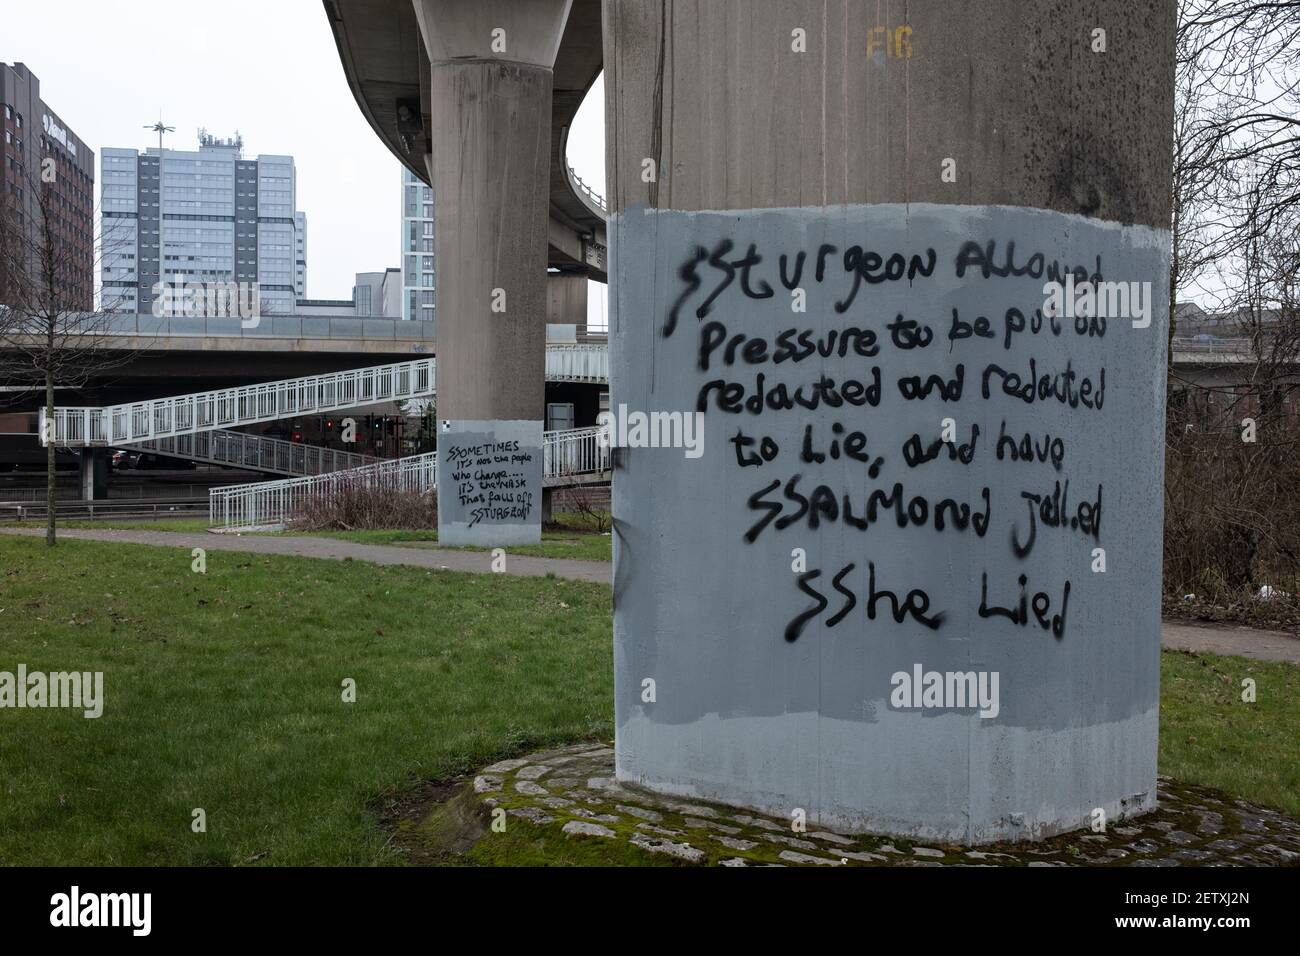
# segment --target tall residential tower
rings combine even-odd
[[[401,315],[403,320],[435,321],[434,213],[432,189],[417,179],[407,168],[402,169],[402,294]]]
[[[241,138],[219,139],[200,130],[198,151],[104,148],[101,157],[103,235],[112,239],[103,258],[103,290],[122,302],[123,311],[153,312],[156,283],[257,282],[262,314],[294,314],[296,300],[305,289],[305,216],[295,209],[296,174],[293,157],[272,155],[243,159]]]

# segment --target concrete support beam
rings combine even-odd
[[[583,273],[558,273],[549,275],[547,279],[547,324],[574,325],[579,338],[586,332],[588,301],[588,277]]]
[[[649,441],[631,418],[610,427],[623,443],[613,484],[617,769],[619,779],[841,828],[974,843],[1038,837],[1154,808],[1158,703],[1162,452],[1174,24],[1174,1],[1097,0],[1084,10],[1062,0],[996,0],[975,4],[840,0],[612,0],[604,5],[611,260],[611,410],[686,423],[702,411],[699,435]],[[1042,314],[1077,283],[1133,282],[1146,303],[1100,321]]]
[[[570,0],[534,0],[525,4],[493,0],[413,0],[430,64],[431,153],[429,169],[435,202],[435,250],[439,267],[439,519],[441,539],[454,544],[520,544],[540,540],[547,243],[552,71]]]
[[[109,449],[88,447],[80,450],[79,480],[80,496],[83,500],[99,500],[107,497],[108,463]]]

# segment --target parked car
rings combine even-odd
[[[118,449],[114,451],[111,457],[111,466],[114,471],[140,467],[138,466],[142,455],[138,452]]]

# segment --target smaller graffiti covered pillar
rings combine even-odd
[[[607,0],[604,9],[611,255],[610,374],[617,454],[613,496],[617,778],[667,792],[753,807],[808,825],[978,843],[1101,826],[1155,807],[1174,1],[916,3],[830,0]]]
[[[546,274],[552,71],[571,0],[413,0],[430,65],[431,154],[427,163],[435,202],[435,249],[438,279],[437,377],[439,536],[447,544],[508,545],[540,541],[545,341],[547,298]]]

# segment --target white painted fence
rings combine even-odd
[[[328,474],[217,487],[210,490],[210,525],[215,528],[230,530],[282,526],[307,499],[356,483],[369,487],[390,488],[395,491],[427,491],[436,487],[436,452],[376,463]],[[543,437],[544,476],[547,480],[603,473],[610,471],[610,449],[597,440],[597,427],[546,432]]]
[[[390,488],[395,491],[428,491],[436,487],[436,452],[384,461],[357,468],[327,474],[211,488],[209,493],[210,525],[215,528],[233,530],[281,526],[307,499],[351,485]]]

